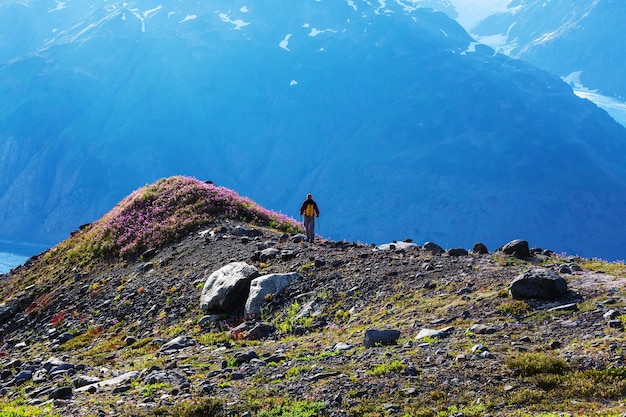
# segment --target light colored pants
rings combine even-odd
[[[314,232],[315,224],[315,217],[310,217],[305,215],[304,218],[304,224],[306,231],[307,237],[307,241],[309,242],[313,242],[315,236]]]

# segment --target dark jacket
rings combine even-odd
[[[305,214],[307,206],[311,204],[313,205],[313,208],[315,213],[318,218],[319,216],[319,210],[317,205],[315,201],[311,199],[308,199],[304,201],[300,210],[300,215],[301,215]]]

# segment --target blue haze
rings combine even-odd
[[[321,208],[320,233],[327,237],[374,243],[411,238],[421,243],[430,239],[446,247],[469,247],[482,240],[491,250],[515,238],[526,238],[533,246],[612,259],[624,258],[626,225],[622,220],[626,197],[626,130],[588,100],[580,99],[561,78],[475,43],[462,27],[442,13],[390,4],[376,8],[365,2],[317,1],[257,3],[238,1],[191,2],[119,1],[65,2],[33,0],[26,3],[7,1],[0,4],[0,41],[9,47],[0,52],[0,239],[57,243],[81,224],[96,220],[134,189],[168,175],[190,175],[232,188],[266,207],[296,217],[304,195],[311,191]]]

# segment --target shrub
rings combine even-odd
[[[519,300],[513,300],[502,303],[498,308],[498,311],[502,314],[507,315],[511,315],[515,316],[524,314],[529,311],[530,307],[525,301]]]
[[[539,374],[553,374],[557,375],[565,373],[570,368],[567,362],[563,359],[550,354],[540,353],[523,353],[517,357],[506,360],[506,366],[513,370],[518,372],[522,376],[531,376]]]
[[[258,417],[314,417],[323,415],[323,412],[325,403],[321,401],[317,402],[299,401],[292,405],[285,405],[273,408],[273,409],[259,412]]]

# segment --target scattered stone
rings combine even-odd
[[[94,384],[87,385],[77,389],[76,391],[81,392],[91,392],[95,389],[96,390],[100,387],[121,386],[132,380],[136,379],[139,375],[139,372],[134,371],[128,372],[113,378],[101,381]]]
[[[221,315],[217,314],[213,314],[209,315],[206,315],[201,318],[198,323],[202,327],[206,327],[208,326],[221,320]]]
[[[476,254],[489,254],[489,252],[487,248],[483,243],[478,242],[474,244],[472,252]]]
[[[257,359],[258,357],[257,353],[253,351],[249,351],[251,352],[237,352],[234,356],[235,360],[238,365],[249,362],[253,359]]]
[[[578,311],[578,304],[574,303],[569,303],[567,304],[566,304],[550,308],[548,311],[552,312],[565,311]]]
[[[95,384],[101,381],[101,379],[96,377],[84,375],[77,375],[73,377],[72,377],[71,381],[74,387],[76,388],[80,388],[89,385]]]
[[[266,275],[253,279],[250,284],[249,295],[246,301],[244,312],[247,317],[260,315],[263,305],[267,304],[266,296],[270,294],[279,294],[298,277],[294,271],[293,273],[281,274],[272,274]]]
[[[472,353],[478,353],[488,351],[490,350],[485,346],[481,344],[477,344],[473,346],[471,350]]]
[[[337,351],[346,351],[352,349],[354,346],[348,343],[343,342],[339,342],[334,346],[332,350]]]
[[[265,339],[275,332],[275,327],[270,324],[261,322],[255,323],[245,322],[233,328],[230,332],[231,336],[235,339],[252,340],[260,340]]]
[[[444,338],[450,335],[454,331],[454,327],[449,326],[438,330],[432,329],[421,329],[419,333],[416,335],[415,340],[419,340],[428,337],[440,339]]]
[[[424,243],[423,248],[424,250],[431,253],[435,255],[439,255],[444,253],[445,251],[443,248],[435,243],[431,242],[428,242]]]
[[[293,250],[282,250],[280,253],[280,259],[283,261],[288,261],[297,257],[297,252]]]
[[[565,280],[552,270],[546,269],[535,269],[521,274],[511,282],[509,289],[512,298],[517,299],[542,299],[551,300],[559,298],[567,292],[567,284]]]
[[[528,258],[531,256],[528,243],[526,240],[514,240],[504,245],[500,250],[505,254],[514,256],[520,258]]]
[[[466,249],[460,248],[451,248],[453,249],[449,249],[446,251],[449,256],[455,257],[466,256],[468,255],[468,251]]]
[[[297,234],[291,237],[292,242],[296,243],[300,243],[305,241],[306,240],[306,236],[303,234]]]
[[[419,245],[411,242],[402,241],[400,242],[394,242],[382,244],[375,247],[373,251],[389,251],[402,250],[415,249],[419,249]]]
[[[195,345],[196,342],[193,338],[184,336],[179,336],[164,344],[159,350],[158,354],[170,354],[185,348]]]
[[[2,303],[1,305],[0,303],[0,324],[1,324],[7,321],[15,316],[17,312],[17,310],[16,306],[7,304],[6,303]]]
[[[25,370],[21,371],[15,376],[11,382],[11,385],[19,385],[23,383],[27,382],[31,380],[33,375],[33,372],[29,370]]]
[[[310,377],[310,381],[318,381],[320,380],[330,378],[339,375],[339,372],[320,372],[322,373],[317,373]]]
[[[477,334],[492,334],[496,332],[496,329],[490,326],[488,326],[484,324],[475,324],[469,327],[467,331]]]
[[[73,390],[71,386],[62,386],[64,387],[59,387],[53,390],[49,395],[49,399],[68,399],[72,398]]]
[[[548,346],[549,348],[549,349],[553,350],[558,349],[562,347],[562,343],[559,341],[551,341]]]
[[[223,267],[212,273],[206,280],[200,299],[200,307],[206,311],[216,310],[228,312],[234,312],[244,306],[246,301],[251,280],[258,276],[258,269],[244,262],[234,262]]]
[[[558,273],[559,272],[561,274],[571,274],[572,272],[571,268],[567,265],[562,265],[559,269]]]
[[[273,259],[277,257],[281,251],[279,249],[272,247],[265,249],[260,252],[259,259],[263,262]]]
[[[287,360],[287,357],[283,355],[278,353],[274,353],[265,359],[265,363],[267,364],[272,363],[279,363],[284,361]]]
[[[58,337],[56,340],[57,343],[61,344],[65,343],[70,340],[74,338],[74,335],[68,332],[65,332],[58,336]]]
[[[401,332],[397,330],[383,330],[369,329],[365,331],[364,342],[364,347],[369,348],[379,345],[391,345],[396,344],[400,336]]]
[[[148,260],[152,258],[158,253],[158,249],[156,248],[151,248],[153,249],[146,250],[146,251],[142,253],[141,257],[145,260]]]
[[[137,265],[137,271],[142,272],[146,272],[154,268],[154,263],[152,262],[144,262],[146,263],[141,263]]]

